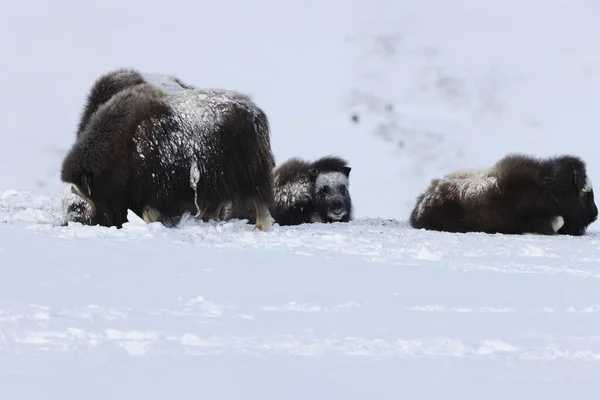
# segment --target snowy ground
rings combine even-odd
[[[593,224],[589,234],[579,238],[469,234],[459,235],[411,230],[405,223],[413,203],[430,179],[456,169],[488,166],[509,151],[522,151],[541,156],[570,152],[586,160],[593,183],[600,178],[597,132],[600,97],[599,2],[594,0],[437,0],[305,1],[298,5],[272,0],[202,2],[147,0],[86,2],[33,0],[8,4],[1,13],[0,114],[0,400],[191,399],[419,399],[434,400],[596,399],[600,383],[600,224]],[[347,157],[352,167],[351,190],[358,220],[349,224],[303,226],[256,233],[245,223],[205,224],[188,221],[177,230],[133,221],[122,229],[58,225],[61,159],[73,142],[79,112],[91,83],[101,74],[120,66],[176,76],[197,87],[220,87],[248,92],[269,115],[274,153],[279,163],[294,155],[311,159],[332,153]]]
[[[187,221],[177,230],[133,220],[120,229],[59,225],[57,199],[3,191],[0,195],[0,306],[0,399],[148,398],[291,399],[317,398],[372,399],[422,398],[433,399],[593,398],[600,386],[597,378],[600,367],[600,272],[599,266],[600,233],[594,231],[581,238],[471,234],[459,235],[410,230],[403,222],[379,219],[362,219],[349,224],[323,224],[276,228],[268,233],[257,232],[241,221],[217,224]]]

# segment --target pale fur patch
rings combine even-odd
[[[322,187],[328,185],[334,188],[341,183],[345,186],[349,186],[349,181],[348,177],[344,174],[340,172],[334,171],[325,172],[319,173],[315,182],[315,185],[318,191]]]
[[[161,214],[156,209],[146,206],[143,210],[142,217],[143,221],[147,223],[148,224],[155,222],[159,222],[161,218]]]
[[[497,186],[497,178],[491,174],[492,169],[472,169],[470,170],[462,170],[451,173],[439,180],[433,180],[422,199],[417,206],[417,217],[421,217],[425,210],[441,198],[441,186],[451,189],[448,191],[460,201],[471,200],[481,195],[487,191]]]
[[[557,216],[555,217],[554,217],[551,224],[553,229],[555,233],[559,231],[564,225],[564,218],[561,216]]]
[[[582,190],[582,193],[587,193],[593,190],[592,182],[591,181],[589,177],[588,178],[587,176],[585,185]]]
[[[327,216],[333,221],[341,221],[343,217],[345,217],[347,213],[344,209],[341,213],[337,214],[334,213],[330,211],[328,211]]]
[[[255,201],[254,203],[256,211],[256,221],[255,225],[258,230],[265,232],[270,230],[274,222],[275,222],[271,215],[269,210],[266,204],[257,202]]]
[[[455,172],[446,176],[443,181],[455,187],[461,199],[469,199],[478,196],[497,185],[497,178],[491,174],[491,169],[476,169],[474,170],[464,170]]]

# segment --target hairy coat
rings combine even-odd
[[[440,179],[434,179],[424,193],[419,196],[410,217],[410,223],[413,228],[452,232],[476,232],[515,234],[525,233],[583,235],[589,225],[597,219],[598,214],[591,182],[587,175],[585,164],[580,158],[566,155],[540,159],[520,154],[510,154],[501,159],[488,170],[454,172]]]
[[[230,201],[246,201],[254,206],[258,216],[256,224],[259,229],[268,230],[272,222],[268,207],[272,204],[272,170],[275,163],[270,144],[270,129],[266,114],[245,95],[223,90],[201,90],[191,89],[168,91],[148,82],[142,82],[122,89],[100,104],[88,119],[62,163],[61,177],[64,182],[71,184],[71,193],[86,200],[87,205],[72,200],[62,204],[66,219],[92,225],[114,226],[121,227],[125,221],[128,208],[148,222],[159,221],[167,222],[172,218],[177,218],[187,211],[204,220],[217,219],[223,203]]]
[[[125,89],[144,83],[148,83],[160,88],[165,91],[170,92],[182,90],[191,90],[195,87],[184,83],[178,78],[171,75],[153,74],[140,72],[136,70],[127,68],[121,68],[109,72],[99,77],[94,83],[88,93],[81,115],[76,134],[77,139],[88,123],[91,117],[98,109],[101,105],[105,103],[118,93]]]

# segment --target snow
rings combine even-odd
[[[339,188],[340,185],[345,187],[349,187],[349,181],[348,177],[344,174],[340,172],[334,172],[328,171],[330,172],[324,172],[319,174],[316,179],[315,185],[318,190],[326,186],[329,186],[335,189]]]
[[[300,176],[293,180],[285,182],[283,185],[278,184],[277,180],[275,181],[274,194],[274,200],[276,204],[280,204],[281,207],[286,207],[292,204],[304,203],[307,204],[310,200],[310,196],[311,184],[308,176]]]
[[[156,223],[147,224],[131,213],[122,230],[78,225],[58,226],[61,212],[56,198],[4,191],[0,195],[0,254],[2,258],[0,290],[0,375],[12,378],[0,381],[1,398],[41,398],[50,392],[53,398],[127,398],[134,395],[144,398],[215,396],[222,398],[328,398],[334,394],[347,398],[395,398],[405,393],[438,399],[441,393],[462,398],[525,398],[534,394],[557,399],[568,393],[583,399],[597,387],[597,364],[600,359],[597,314],[600,310],[598,293],[600,233],[594,231],[582,238],[470,234],[460,235],[420,231],[409,228],[405,222],[376,218],[360,219],[350,224],[321,224],[274,228],[269,232],[257,232],[245,222],[205,223],[188,219],[173,230]],[[40,219],[34,211],[46,210]]]
[[[300,8],[272,0],[201,3],[177,0],[165,4],[157,1],[45,2],[37,0],[6,5],[0,27],[4,62],[0,67],[0,297],[0,399],[276,399],[588,399],[597,398],[600,354],[600,255],[600,233],[596,222],[583,237],[519,235],[454,234],[410,229],[406,221],[417,197],[432,180],[457,170],[488,168],[508,152],[530,153],[540,158],[569,152],[585,159],[592,182],[600,173],[596,136],[600,86],[600,51],[597,45],[600,3],[589,0],[540,0],[491,2],[475,0],[380,0],[365,2],[305,1]],[[75,139],[76,124],[89,87],[98,76],[120,66],[169,74],[194,87],[227,89],[247,93],[268,116],[277,164],[296,156],[310,161],[332,153],[349,160],[351,193],[357,220],[348,224],[309,224],[260,232],[242,221],[201,223],[188,216],[174,229],[150,223],[131,213],[123,229],[61,224],[60,162]],[[172,93],[176,82],[154,77]]]
[[[277,207],[284,209],[288,208],[294,204],[308,204],[310,201],[311,185],[311,181],[308,173],[298,173],[293,175],[291,180],[288,176],[284,181],[281,177],[280,172],[280,163],[274,171],[274,187],[273,189],[274,201]]]
[[[176,93],[186,89],[178,81],[177,83],[176,77],[168,75],[157,73],[152,73],[143,71],[139,71],[145,81],[160,88],[167,93]]]
[[[156,136],[149,139],[144,136],[139,136],[134,139],[137,151],[144,159],[148,149],[152,150],[153,146],[157,146],[161,165],[167,169],[179,164],[185,160],[200,158],[194,162],[198,164],[208,163],[210,158],[219,157],[218,146],[214,145],[213,135],[217,127],[228,123],[227,118],[234,108],[241,109],[253,117],[256,122],[260,111],[247,96],[236,92],[220,90],[199,90],[183,90],[167,93],[165,100],[173,109],[182,127],[182,131],[169,132],[170,140],[162,140]],[[199,165],[191,166],[194,176],[205,172],[199,170]],[[267,128],[262,124],[256,124],[258,133],[262,135],[262,130]],[[191,187],[195,189],[198,179],[190,182]],[[191,134],[192,130],[201,132],[198,137]],[[154,124],[161,124],[165,122],[159,119]]]
[[[60,201],[61,205],[61,213],[60,218],[62,218],[64,222],[71,221],[91,220],[94,215],[95,211],[91,203],[86,200],[82,195],[76,185],[66,184],[63,190]]]

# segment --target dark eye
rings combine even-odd
[[[326,194],[328,194],[330,191],[330,187],[327,185],[326,185],[322,187],[322,192]]]
[[[338,187],[338,191],[343,194],[347,193],[346,192],[346,186],[344,185],[339,185]]]

